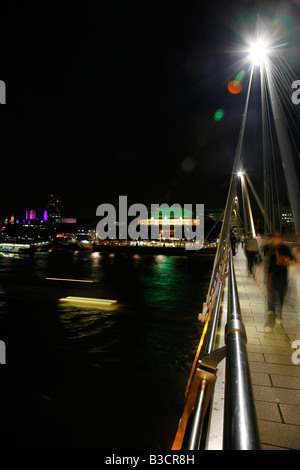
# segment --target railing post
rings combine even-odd
[[[224,449],[233,450],[255,450],[260,448],[258,429],[249,368],[246,346],[246,335],[245,328],[242,322],[234,269],[232,254],[230,251],[228,285],[228,312],[225,339],[227,349],[226,356],[225,406],[224,421]]]
[[[226,355],[226,346],[225,346],[203,357],[199,362],[195,374],[195,379],[192,388],[195,388],[195,398],[194,411],[191,418],[190,429],[188,436],[186,450],[199,450],[203,424],[207,409],[213,392],[216,379],[217,367],[219,363]]]

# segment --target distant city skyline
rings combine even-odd
[[[224,208],[235,154],[249,75],[249,67],[241,66],[242,55],[239,50],[246,46],[242,32],[254,30],[258,13],[281,22],[281,41],[288,44],[283,53],[296,74],[300,77],[298,45],[300,41],[300,7],[294,2],[273,1],[269,2],[227,0],[209,3],[191,0],[185,4],[163,3],[158,6],[131,2],[118,5],[87,2],[84,8],[60,6],[59,13],[42,5],[15,7],[15,27],[22,42],[10,37],[9,55],[18,58],[5,73],[5,59],[3,63],[4,76],[11,108],[6,106],[1,125],[3,138],[2,179],[0,190],[0,215],[17,214],[35,205],[50,193],[61,195],[63,215],[80,218],[95,218],[98,205],[102,203],[115,204],[119,195],[126,194],[132,203],[150,204],[154,201],[183,204],[189,202],[215,208]],[[263,193],[263,166],[261,124],[260,81],[257,73],[253,81],[243,152],[243,160],[253,183],[259,194]],[[239,90],[231,85],[238,76],[240,83]],[[37,36],[43,55],[39,54],[35,46]],[[300,165],[300,160],[296,159],[297,170]]]

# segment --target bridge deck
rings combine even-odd
[[[255,280],[248,275],[246,261],[243,251],[240,247],[234,259],[235,270],[243,322],[246,328],[247,336],[247,349],[262,449],[266,450],[287,449],[300,449],[300,364],[293,364],[292,355],[296,350],[291,348],[293,341],[300,340],[300,306],[295,283],[291,280],[284,303],[282,325],[275,325],[273,331],[268,333],[264,330],[267,314],[267,301],[264,275],[263,262],[257,271]],[[224,388],[224,364],[221,363],[219,368],[210,427],[209,438],[207,448],[212,449],[222,448],[222,437],[219,430],[223,412],[223,401],[222,392]],[[223,333],[227,312],[227,286],[225,285],[217,348],[222,346],[224,339]]]

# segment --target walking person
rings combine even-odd
[[[254,265],[255,257],[260,254],[259,253],[259,249],[257,239],[253,237],[250,237],[246,239],[245,244],[245,253],[247,258],[248,264],[248,271],[249,275],[253,275],[254,277]]]
[[[299,244],[294,247],[294,251],[292,253],[294,257],[295,261],[295,265],[294,263],[289,269],[289,276],[290,278],[294,283],[295,288],[297,293],[298,301],[298,315],[300,315],[300,244]]]
[[[244,247],[245,237],[246,236],[242,235],[241,240],[241,247],[243,248]]]
[[[282,309],[287,287],[288,273],[288,266],[292,264],[293,258],[290,249],[286,245],[282,243],[282,236],[280,232],[274,232],[271,238],[271,242],[269,246],[269,261],[267,271],[267,281],[268,303],[268,318],[265,327],[265,332],[272,331],[276,321],[277,324],[282,324]]]
[[[237,239],[234,234],[232,230],[232,232],[230,238],[231,245],[232,251],[232,255],[235,256],[236,254],[236,245]]]
[[[268,256],[269,252],[269,238],[268,236],[264,236],[260,246],[262,252],[264,257]]]

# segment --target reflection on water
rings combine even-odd
[[[176,258],[160,255],[155,258],[152,268],[154,274],[149,276],[149,272],[141,276],[145,291],[144,300],[149,305],[160,305],[161,308],[170,309],[174,308],[178,303],[182,304],[186,301],[186,297],[189,279],[191,280],[188,273],[186,273],[186,269],[182,269],[183,265],[176,262]],[[187,275],[188,279],[183,279]],[[181,269],[178,269],[179,265]]]
[[[213,258],[206,255],[194,265],[186,257],[131,255],[110,255],[98,253],[55,251],[51,253],[38,253],[34,256],[12,255],[0,257],[0,274],[1,330],[7,343],[7,370],[11,372],[10,380],[6,380],[6,392],[10,397],[11,405],[8,409],[7,426],[12,430],[6,434],[7,445],[16,440],[25,448],[39,448],[152,449],[170,449],[175,434],[184,402],[184,391],[202,328],[197,318],[207,291]],[[74,303],[63,303],[58,300],[68,296],[87,297],[118,300],[118,304],[97,306]],[[47,281],[45,277],[90,280],[94,282],[88,284],[58,281]]]
[[[62,305],[60,302],[58,306],[59,319],[67,331],[67,337],[70,339],[80,338],[86,336],[90,336],[98,333],[106,328],[111,327],[113,321],[112,319],[113,311],[106,311],[98,309],[91,309],[88,307],[81,307],[81,308],[68,305]],[[111,310],[111,307],[107,307]]]

